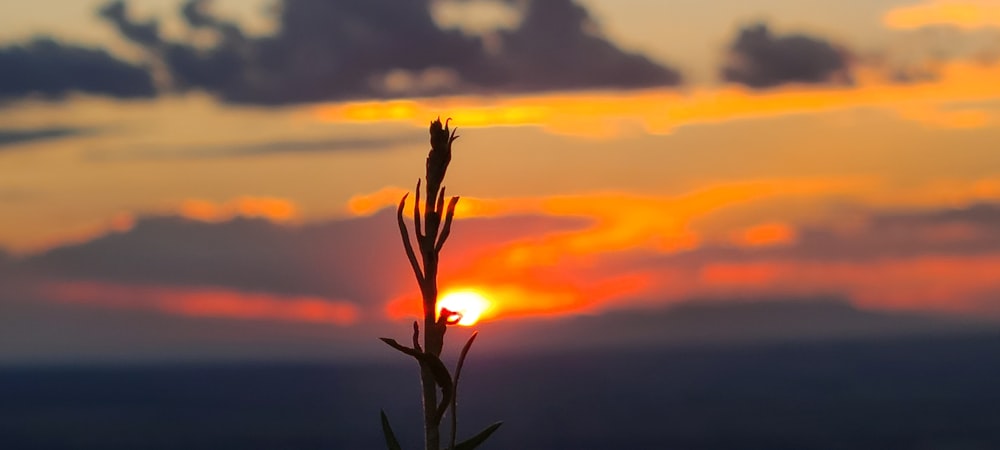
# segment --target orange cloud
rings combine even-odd
[[[922,310],[935,310],[956,313],[974,312],[979,305],[976,300],[1000,292],[1000,279],[996,275],[1000,269],[1000,256],[935,256],[931,255],[911,258],[848,262],[784,261],[720,262],[707,264],[700,268],[696,283],[689,283],[681,296],[719,295],[772,296],[840,294],[846,296],[861,306],[879,309]]]
[[[973,311],[972,299],[1000,290],[999,257],[929,256],[906,258],[829,262],[808,259],[732,261],[724,259],[698,262],[698,251],[704,242],[734,243],[747,249],[745,255],[753,257],[756,248],[794,245],[800,239],[788,210],[769,221],[743,222],[726,217],[724,228],[705,227],[706,221],[732,207],[785,199],[857,198],[861,205],[867,193],[878,193],[868,201],[895,207],[908,201],[923,207],[955,206],[951,200],[967,202],[998,197],[1000,186],[992,178],[956,185],[927,186],[910,192],[882,190],[879,184],[866,179],[762,180],[752,182],[719,184],[682,195],[673,196],[612,193],[525,198],[471,199],[467,217],[525,214],[586,218],[579,227],[509,241],[484,243],[476,252],[468,253],[458,266],[442,272],[441,286],[476,290],[489,296],[494,307],[485,319],[535,315],[592,313],[637,303],[668,302],[700,297],[731,296],[771,297],[842,295],[866,307],[924,309],[964,312]],[[921,228],[919,239],[928,243],[959,243],[984,239],[982,228],[960,223],[944,223]],[[386,307],[391,319],[418,315],[420,302],[413,293],[395,298]],[[821,222],[830,230],[853,229],[854,234],[864,232],[863,224],[850,215],[832,217]],[[678,266],[637,264],[636,258],[665,262],[671,260],[670,254],[689,262]],[[693,252],[694,259],[686,259],[682,252]]]
[[[272,294],[252,293],[219,288],[193,288],[128,285],[97,282],[59,282],[41,286],[42,294],[57,301],[115,308],[138,309],[152,309],[171,314],[192,317],[218,318],[244,320],[263,320],[351,325],[357,321],[359,314],[358,308],[349,302],[328,300],[320,297],[302,296],[285,296]]]
[[[230,220],[236,217],[263,218],[276,222],[284,222],[294,219],[297,214],[297,209],[294,203],[288,200],[271,197],[260,197],[242,196],[224,203],[217,203],[200,199],[188,199],[181,202],[178,209],[181,216],[189,219],[210,222],[220,222]]]
[[[54,247],[83,243],[111,233],[124,233],[130,231],[142,215],[178,215],[188,219],[206,222],[224,222],[238,217],[251,218],[261,218],[280,223],[291,222],[299,218],[297,205],[291,200],[272,197],[241,196],[225,202],[215,202],[199,199],[185,199],[173,205],[135,212],[118,212],[110,217],[95,219],[79,225],[68,225],[62,228],[60,232],[50,232],[44,239],[7,243],[6,250],[13,250],[21,254],[38,253]],[[26,229],[35,224],[20,226]]]
[[[795,241],[796,235],[795,229],[786,223],[776,222],[757,225],[747,229],[736,235],[734,241],[740,245],[750,247],[757,247],[789,244]]]
[[[1000,287],[1000,279],[996,276],[1000,268],[1000,257],[993,255],[976,257],[939,257],[931,256],[900,260],[880,261],[872,264],[838,268],[837,276],[843,279],[844,284],[852,288],[852,299],[865,306],[892,309],[926,309],[953,312],[974,312],[980,305],[975,301],[988,295],[994,298]]]
[[[471,216],[482,210],[486,216],[509,214],[535,214],[562,217],[577,217],[589,219],[590,226],[507,242],[488,244],[486,249],[463,263],[455,272],[443,273],[442,285],[471,289],[492,295],[492,316],[507,317],[530,314],[553,314],[590,312],[606,307],[615,300],[645,292],[652,284],[652,274],[635,272],[623,273],[594,272],[600,260],[628,253],[672,253],[696,249],[703,239],[692,224],[727,207],[778,196],[807,196],[839,191],[857,181],[827,180],[767,180],[752,182],[723,184],[678,196],[659,196],[618,193],[604,193],[519,199],[475,199],[467,213]],[[757,245],[784,243],[794,238],[794,232],[786,224],[766,224],[749,232]],[[397,298],[389,303],[387,312],[392,319],[418,314],[420,302],[412,294]]]
[[[975,29],[987,27],[1000,27],[1000,4],[993,0],[927,0],[918,4],[898,7],[890,10],[883,17],[883,24],[890,29],[913,29],[938,25],[946,25],[966,29]]]
[[[929,126],[943,126],[948,128],[985,126],[992,123],[993,117],[988,111],[974,110],[946,111],[945,105],[1000,100],[1000,66],[961,62],[943,64],[933,80],[909,83],[895,83],[876,71],[860,68],[855,71],[856,85],[851,87],[790,86],[764,91],[757,91],[737,86],[694,88],[688,91],[658,90],[550,94],[497,98],[455,97],[430,99],[348,102],[317,107],[313,113],[319,120],[337,122],[371,122],[402,121],[424,126],[427,117],[444,114],[455,119],[455,123],[463,127],[508,126],[539,126],[553,133],[600,138],[614,138],[629,129],[640,128],[650,134],[665,134],[683,126],[797,114],[818,113],[857,108],[879,108],[898,113],[903,120],[915,120]]]
[[[381,189],[373,193],[356,195],[350,198],[347,205],[348,212],[356,216],[368,216],[388,206],[397,204],[400,200],[408,191],[401,188],[390,186]]]
[[[955,207],[980,202],[993,202],[1000,201],[1000,177],[987,177],[979,179],[967,180],[942,178],[928,181],[921,185],[907,187],[902,189],[875,185],[857,195],[858,202],[875,208],[920,208]]]
[[[955,207],[972,203],[1000,201],[1000,178],[990,177],[970,180],[948,179],[931,180],[921,185],[900,187],[869,177],[841,177],[801,179],[766,179],[708,185],[700,190],[679,196],[605,192],[558,196],[491,198],[462,197],[456,210],[457,218],[481,218],[520,215],[545,215],[589,218],[607,227],[621,227],[601,240],[626,239],[626,235],[663,233],[665,229],[676,225],[678,218],[690,219],[704,216],[726,205],[733,205],[772,198],[811,198],[818,202],[825,197],[834,197],[876,209],[889,208],[918,208]],[[347,212],[360,216],[369,215],[384,208],[395,208],[407,189],[391,186],[372,193],[355,195],[348,201]],[[780,222],[757,224],[764,227],[759,230],[746,229],[729,239],[749,245],[749,240],[766,241],[764,234],[771,233],[775,244],[794,239],[794,229],[780,230]],[[676,244],[687,242],[696,237],[682,230],[673,234]],[[411,216],[412,191],[404,214]],[[669,241],[662,248],[670,248]]]
[[[527,244],[511,248],[500,258],[510,264],[551,262],[560,257],[614,252],[635,249],[642,249],[659,252],[673,252],[696,248],[702,239],[691,223],[709,216],[727,207],[777,197],[812,197],[871,189],[871,181],[863,179],[769,179],[717,184],[692,192],[675,196],[609,192],[558,196],[490,199],[462,198],[456,213],[458,217],[492,217],[520,214],[533,214],[560,217],[577,217],[591,219],[593,225],[583,230],[565,232],[531,241]],[[397,206],[402,191],[386,187],[374,194],[358,196],[351,203],[355,213]],[[769,228],[755,231],[753,239],[790,240],[790,230],[771,224]]]
[[[605,310],[652,303],[662,304],[695,298],[728,297],[759,298],[840,295],[862,307],[876,309],[938,311],[953,313],[975,313],[983,308],[983,299],[994,298],[1000,291],[1000,280],[995,276],[1000,267],[1000,256],[941,256],[930,255],[910,258],[831,262],[803,260],[716,261],[697,266],[670,266],[637,270],[599,271],[580,258],[560,261],[558,265],[519,268],[490,263],[488,257],[469,270],[443,276],[442,287],[472,289],[487,296],[493,306],[485,320],[529,316],[597,313]],[[392,320],[419,316],[420,302],[414,293],[397,297],[387,305],[387,314]]]
[[[69,227],[67,231],[46,236],[42,239],[26,242],[5,243],[4,250],[25,255],[42,252],[60,246],[79,244],[87,242],[110,233],[124,233],[130,231],[134,226],[137,219],[132,213],[124,212],[119,212],[108,218],[99,218],[77,226]],[[21,225],[28,229],[35,224]]]

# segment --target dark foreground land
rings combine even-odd
[[[602,352],[492,359],[480,353],[463,374],[461,413],[467,434],[499,418],[507,421],[486,449],[699,449],[703,450],[780,449],[1000,449],[1000,334],[974,336],[689,348],[641,352]],[[384,406],[410,449],[418,447],[418,387],[413,366],[264,365],[251,364],[220,366],[166,366],[74,368],[0,368],[0,449],[383,449],[378,422],[378,409]]]

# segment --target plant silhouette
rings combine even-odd
[[[415,359],[419,365],[422,391],[425,450],[441,450],[441,422],[450,409],[451,427],[447,450],[473,450],[484,442],[501,426],[502,422],[495,423],[465,441],[457,443],[457,389],[461,371],[470,348],[479,333],[473,333],[463,347],[453,376],[441,359],[447,326],[457,324],[462,314],[444,309],[437,311],[438,293],[437,279],[440,253],[451,232],[458,196],[451,197],[445,206],[445,189],[442,184],[452,157],[452,144],[459,137],[449,127],[450,118],[443,123],[439,118],[430,124],[430,150],[426,160],[425,203],[421,211],[421,182],[418,178],[413,206],[414,233],[417,247],[413,247],[404,217],[404,210],[409,193],[402,197],[397,210],[397,220],[405,252],[421,292],[423,311],[423,344],[421,340],[419,321],[414,321],[412,332],[412,347],[405,346],[390,338],[380,338],[389,346]],[[400,445],[383,410],[380,417],[388,450],[402,450]]]

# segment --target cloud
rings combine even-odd
[[[366,323],[363,313],[354,305],[336,299],[246,291],[222,287],[200,287],[71,280],[41,276],[0,274],[0,323],[4,339],[0,340],[0,360],[6,362],[63,363],[105,361],[154,361],[287,360],[364,357],[384,350],[372,336],[384,335],[377,324]]]
[[[883,17],[883,24],[890,29],[914,29],[935,26],[950,26],[965,29],[976,29],[990,27],[1000,27],[1000,5],[991,0],[926,0],[918,4],[898,6],[886,12]]]
[[[263,218],[273,222],[282,222],[291,220],[297,216],[297,206],[292,202],[284,199],[271,197],[259,197],[243,196],[222,204],[200,199],[187,199],[180,203],[179,212],[182,217],[189,219],[207,222],[223,222],[232,220],[237,217],[244,218]]]
[[[432,18],[430,0],[356,0],[332,2],[317,0],[284,0],[279,7],[278,30],[273,36],[247,37],[236,24],[216,18],[207,12],[208,2],[196,0],[184,4],[181,11],[190,28],[214,34],[216,45],[207,48],[187,42],[166,40],[159,34],[156,20],[142,23],[129,19],[124,1],[109,4],[100,11],[125,38],[145,48],[165,65],[176,90],[199,89],[209,91],[226,101],[238,103],[277,104],[374,97],[601,88],[627,88],[674,85],[681,81],[677,72],[637,54],[622,51],[603,37],[589,12],[571,0],[534,0],[524,3],[518,28],[496,31],[489,46],[486,38],[439,27]]]
[[[780,219],[732,224],[713,236],[700,222],[730,206],[745,205],[769,196],[822,194],[838,186],[759,184],[726,186],[673,197],[614,194],[514,199],[469,199],[442,257],[441,289],[471,288],[484,293],[495,303],[492,319],[561,317],[614,312],[651,318],[649,323],[625,321],[620,326],[655,341],[701,337],[697,323],[725,328],[726,316],[719,323],[696,321],[675,336],[651,319],[671,305],[691,301],[786,299],[796,302],[819,298],[840,298],[867,309],[960,313],[981,318],[1000,317],[1000,283],[995,274],[1000,262],[1000,203],[904,210],[860,210],[810,225]],[[79,244],[68,244],[44,253],[0,260],[0,312],[10,336],[38,336],[27,348],[43,353],[49,344],[71,349],[77,343],[107,352],[124,336],[161,341],[152,348],[227,348],[223,343],[280,339],[341,345],[360,340],[357,326],[364,326],[370,337],[391,318],[410,318],[419,307],[418,294],[398,241],[393,209],[377,209],[377,204],[396,200],[398,192],[388,189],[356,199],[353,212],[366,215],[306,225],[245,218],[242,209],[265,208],[274,201],[246,200],[211,205],[211,222],[172,216],[138,218],[131,226]],[[793,320],[833,320],[822,334],[844,332],[837,320],[860,314],[841,304],[820,307],[820,316],[811,315],[812,307],[789,304],[773,310],[768,306],[732,314],[776,319],[739,336],[759,336],[781,316]],[[352,330],[353,336],[319,334],[328,329]],[[663,245],[693,235],[687,246]],[[65,339],[66,329],[79,331],[72,343]],[[876,330],[880,324],[866,321],[865,330]],[[497,320],[501,328],[514,321]]]
[[[525,208],[509,210],[524,214],[526,208],[552,217],[587,217],[589,225],[560,231],[553,231],[492,247],[478,258],[464,261],[460,271],[444,275],[444,285],[487,292],[496,302],[492,314],[502,316],[579,314],[682,301],[692,298],[766,298],[826,296],[843,297],[866,307],[993,314],[1000,310],[989,298],[1000,294],[1000,283],[991,273],[1000,261],[1000,238],[993,231],[1000,222],[1000,204],[981,204],[953,209],[930,209],[891,213],[868,210],[848,220],[834,219],[822,226],[802,226],[787,222],[767,222],[714,235],[703,232],[697,223],[731,205],[742,205],[769,197],[823,193],[819,186],[733,186],[671,198],[620,195],[551,198],[536,202],[515,200]],[[404,294],[388,305],[390,317],[406,317],[416,313],[416,296]],[[491,215],[505,210],[493,207]]]
[[[164,216],[135,219],[129,226],[79,244],[70,244],[18,260],[7,269],[21,276],[36,276],[61,282],[93,282],[119,286],[152,286],[157,288],[200,289],[222,289],[251,294],[266,294],[281,297],[314,297],[348,302],[371,314],[381,315],[381,304],[405,292],[415,291],[410,269],[400,245],[393,211],[387,209],[372,215],[308,225],[296,225],[247,217],[272,217],[278,208],[278,219],[286,219],[287,205],[275,199],[244,199],[222,205],[206,202],[187,202],[181,209],[186,217]],[[448,255],[456,261],[470,260],[480,253],[484,242],[498,244],[539,232],[579,226],[577,219],[526,217],[504,217],[492,220],[474,219],[465,220],[449,242]]]
[[[175,315],[199,318],[223,318],[245,320],[270,320],[296,322],[325,323],[339,325],[350,325],[358,320],[359,308],[351,303],[312,296],[301,296],[295,297],[270,294],[250,293],[218,288],[200,288],[166,287],[90,282],[57,282],[41,285],[41,295],[55,301],[113,308],[136,309],[152,309]]]
[[[751,247],[761,247],[781,245],[787,245],[796,241],[796,231],[789,224],[781,222],[769,222],[755,225],[734,234],[733,241],[739,245]]]
[[[714,260],[741,261],[781,260],[786,261],[848,264],[879,260],[902,260],[930,255],[961,258],[1000,254],[1000,237],[991,231],[1000,226],[1000,204],[983,202],[955,208],[927,207],[905,211],[883,212],[876,210],[863,210],[848,214],[849,218],[834,220],[823,225],[799,226],[784,222],[777,222],[755,225],[734,234],[734,239],[724,244],[710,243],[684,257],[692,263]]]
[[[115,58],[104,50],[68,45],[46,38],[38,38],[24,44],[0,47],[0,98],[0,102],[34,96],[50,99],[60,99],[72,92],[78,92],[122,98],[152,98],[156,92],[152,77],[148,69]]]
[[[581,226],[560,230],[550,230],[512,242],[493,246],[478,258],[465,260],[458,271],[444,276],[443,284],[488,292],[496,299],[494,313],[502,316],[545,315],[595,312],[644,295],[661,275],[639,265],[611,268],[613,262],[629,261],[638,255],[671,255],[695,252],[707,244],[706,239],[693,224],[730,207],[777,197],[811,196],[840,191],[845,187],[845,182],[810,180],[765,180],[756,182],[722,184],[677,196],[640,195],[629,193],[607,193],[536,198],[480,199],[463,198],[466,210],[458,210],[457,216],[502,217],[506,214],[531,214],[582,219]],[[394,318],[413,314],[416,301],[412,297],[400,296],[390,304],[389,312]],[[364,209],[372,208],[370,202],[390,199],[381,191],[357,202]]]
[[[938,108],[930,106],[914,106],[907,108],[899,108],[897,112],[900,118],[922,124],[932,128],[947,129],[968,129],[985,128],[1000,121],[1000,114],[989,109],[975,108]]]
[[[654,63],[643,55],[625,53],[601,35],[598,24],[588,11],[573,0],[535,0],[528,3],[519,27],[510,31],[502,31],[501,52],[497,58],[500,62],[502,75],[505,68],[511,68],[509,85],[527,90],[543,90],[583,88],[630,88],[680,84],[681,79],[678,72]]]
[[[93,132],[93,130],[65,127],[49,127],[45,128],[25,129],[0,129],[0,150],[26,143],[49,140],[53,140],[83,135],[88,134]]]
[[[441,289],[472,289],[487,293],[494,302],[494,317],[567,315],[668,304],[694,298],[776,298],[830,296],[847,299],[866,307],[990,314],[1000,311],[994,300],[1000,289],[994,270],[1000,262],[1000,204],[984,203],[955,208],[927,207],[905,211],[857,210],[811,226],[778,216],[751,223],[721,219],[721,230],[704,222],[730,208],[793,197],[839,196],[851,188],[841,182],[779,181],[722,185],[672,197],[622,193],[534,198],[487,199],[463,198],[459,225],[448,245],[441,272]],[[248,301],[206,300],[202,306],[214,316],[239,315],[243,304],[251,311],[271,311],[280,300],[324,299],[354,306],[361,321],[408,317],[419,308],[418,295],[399,244],[393,209],[378,206],[398,201],[398,191],[387,189],[354,199],[350,207],[357,217],[304,225],[246,217],[289,218],[287,205],[274,199],[243,199],[227,203],[190,202],[181,210],[186,217],[167,216],[130,219],[128,226],[88,241],[9,261],[0,273],[14,279],[39,277],[55,285],[106,286],[97,290],[115,299],[117,289],[132,289],[162,299],[147,308],[173,314],[195,308],[205,292],[231,292]],[[267,296],[268,301],[255,301],[254,295]]]
[[[852,83],[848,59],[845,51],[822,39],[799,34],[780,36],[774,36],[766,24],[757,24],[742,29],[729,48],[731,61],[721,69],[724,81],[740,83],[753,88],[769,88],[788,83],[823,83],[847,85]]]
[[[927,254],[959,256],[1000,253],[1000,235],[994,232],[1000,225],[1000,204],[982,203],[954,209],[874,214],[852,229],[838,231],[826,229],[801,230],[798,245],[786,251],[800,258],[831,260],[868,260],[882,258],[906,258]]]
[[[127,39],[140,44],[149,45],[156,45],[160,43],[159,25],[157,21],[153,20],[143,23],[131,21],[127,14],[127,8],[125,0],[118,0],[108,3],[97,11],[99,16],[106,19],[115,25],[120,33]]]
[[[128,284],[223,287],[244,291],[343,299],[359,303],[377,300],[392,283],[372,283],[380,271],[398,268],[398,274],[406,274],[405,258],[395,252],[395,242],[376,241],[371,235],[373,231],[383,231],[385,236],[394,236],[392,218],[383,217],[388,225],[380,227],[354,222],[336,222],[323,226],[290,228],[259,219],[238,218],[222,222],[206,222],[174,217],[140,218],[128,232],[110,234],[79,245],[57,248],[24,261],[22,266],[63,279],[104,281]]]
[[[1000,310],[995,302],[1000,294],[1000,284],[993,273],[1000,262],[1000,238],[993,232],[1000,223],[1000,204],[977,204],[959,208],[885,213],[872,211],[842,223],[834,222],[819,226],[804,226],[796,228],[794,241],[775,246],[757,246],[710,244],[688,253],[641,259],[632,262],[633,270],[644,270],[660,280],[648,289],[647,296],[665,295],[677,299],[696,297],[738,298],[745,296],[829,295],[841,296],[866,307],[885,309],[934,310],[951,312],[995,314]]]
[[[413,144],[414,140],[411,134],[402,134],[397,136],[338,138],[307,140],[294,139],[252,143],[203,146],[184,148],[174,147],[130,149],[123,151],[95,150],[87,152],[87,159],[94,161],[147,161],[170,160],[187,160],[252,157],[286,154],[311,154],[386,150],[396,146]],[[0,147],[3,139],[2,131],[0,131]]]

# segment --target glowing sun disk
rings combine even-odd
[[[438,301],[438,312],[444,309],[461,314],[461,319],[456,323],[463,326],[469,326],[473,325],[481,318],[482,314],[490,308],[490,301],[480,293],[468,290],[454,291],[445,293]]]

